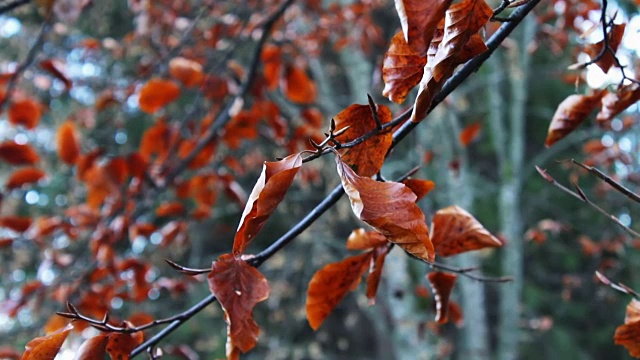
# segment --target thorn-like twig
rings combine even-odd
[[[201,269],[189,268],[178,264],[168,259],[164,259],[164,260],[168,265],[182,273],[186,275],[194,276],[197,275],[208,273],[212,270],[210,269]]]
[[[367,94],[368,102],[369,107],[373,118],[376,124],[376,129],[379,131],[383,129],[383,124],[382,124],[378,114],[378,106],[374,101],[370,94]]]
[[[640,196],[634,192],[630,190],[604,173],[598,169],[594,167],[586,165],[571,158],[572,163],[588,171],[596,176],[612,187],[616,190],[629,198],[635,202],[640,203]]]

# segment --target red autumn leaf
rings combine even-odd
[[[204,72],[201,64],[193,60],[182,57],[175,57],[169,63],[169,72],[171,76],[181,82],[186,87],[193,87],[198,86],[204,81]]]
[[[453,301],[450,301],[449,306],[449,318],[452,322],[452,323],[458,327],[462,327],[464,324],[464,315],[461,306],[457,303]]]
[[[70,320],[59,315],[54,313],[48,320],[43,327],[45,334],[49,335],[67,326],[70,321]]]
[[[486,230],[473,216],[463,209],[454,205],[438,210],[433,217],[432,234],[432,242],[438,255],[445,257],[469,251],[481,249],[487,247],[499,247],[503,245],[501,241]]]
[[[606,51],[604,55],[595,63],[600,67],[605,74],[615,62],[615,54],[622,40],[626,26],[626,24],[612,24],[612,28],[607,31],[607,43],[611,51]],[[601,52],[605,44],[604,39],[597,43],[585,45],[585,52],[594,60]]]
[[[233,248],[233,254],[237,256],[243,253],[248,245],[258,233],[279,204],[283,199],[295,176],[302,165],[302,158],[300,154],[293,154],[277,162],[264,162],[262,172],[251,193],[242,215],[240,223],[235,236]]]
[[[314,102],[316,97],[316,86],[312,79],[309,78],[305,70],[292,65],[286,67],[284,77],[280,83],[281,92],[292,102],[299,104],[310,104]]]
[[[435,257],[435,252],[429,234],[424,215],[420,209],[415,203],[417,197],[410,189],[403,184],[394,182],[379,182],[367,177],[361,177],[356,174],[336,156],[337,169],[344,189],[349,198],[354,214],[361,220],[371,226],[387,238],[391,242],[395,243],[411,254],[421,259],[431,262]]]
[[[28,98],[23,100],[13,102],[8,110],[8,121],[15,126],[20,125],[24,126],[27,129],[32,129],[36,127],[40,120],[42,114],[41,113],[40,105],[33,100]]]
[[[27,167],[25,168],[21,168],[13,172],[10,176],[5,185],[6,188],[10,190],[13,189],[18,188],[26,184],[31,184],[36,183],[47,175],[43,171],[37,168],[33,167]]]
[[[275,90],[278,85],[278,82],[280,78],[281,66],[281,52],[280,47],[272,44],[267,44],[263,49],[261,55],[261,59],[264,69],[263,71],[267,86],[270,90]]]
[[[314,274],[309,284],[307,293],[306,308],[307,318],[311,327],[316,331],[326,318],[346,295],[349,291],[354,290],[359,284],[363,275],[369,267],[372,257],[372,252],[365,253],[347,258],[339,262],[328,264]]]
[[[45,70],[51,74],[56,78],[64,83],[66,90],[71,89],[72,85],[72,81],[65,73],[64,64],[60,60],[54,59],[48,59],[41,61],[39,65]]]
[[[203,167],[207,165],[210,161],[216,150],[215,143],[211,142],[198,152],[196,156],[189,162],[188,167],[190,169],[198,169]],[[178,155],[180,159],[186,158],[193,150],[197,145],[197,141],[190,139],[186,139],[180,143],[178,150]]]
[[[14,141],[10,140],[4,142],[0,144],[0,158],[5,161],[13,165],[32,165],[39,161],[39,156],[31,146],[27,144],[19,144]]]
[[[95,336],[84,341],[81,345],[77,350],[74,360],[86,360],[103,359],[106,354],[106,347],[109,340],[109,335],[104,334]]]
[[[544,146],[549,147],[566,136],[578,127],[595,108],[598,104],[603,95],[603,92],[598,92],[592,95],[571,95],[561,102],[558,106],[549,126],[548,134]]]
[[[149,161],[152,155],[162,156],[168,151],[171,134],[171,131],[164,120],[160,119],[151,127],[146,130],[143,135],[140,143],[139,152],[145,161]]]
[[[347,240],[346,246],[348,250],[366,250],[374,248],[388,244],[386,237],[379,233],[375,231],[366,231],[362,228],[358,228],[360,229],[353,230]]]
[[[22,357],[22,360],[50,360],[54,359],[74,325],[70,324],[59,330],[59,331],[43,337],[38,337],[28,342],[25,347],[25,351]]]
[[[462,146],[466,147],[472,142],[477,139],[480,133],[482,127],[482,123],[473,123],[463,128],[459,135],[459,140]]]
[[[153,114],[154,113],[165,106],[169,103],[175,101],[180,95],[180,87],[172,81],[155,78],[148,81],[141,89],[139,97],[139,105],[141,110],[147,113]]]
[[[17,232],[23,232],[27,230],[31,226],[32,222],[32,218],[28,217],[10,216],[2,216],[0,219],[0,226],[5,227]]]
[[[110,356],[111,360],[126,360],[130,359],[129,355],[136,347],[142,343],[144,339],[142,332],[137,332],[133,333],[110,333],[108,339],[106,346],[106,353]],[[124,325],[130,327],[129,323],[125,321]]]
[[[244,353],[255,347],[259,333],[259,328],[253,318],[253,309],[256,304],[267,299],[269,295],[269,286],[265,277],[255,268],[249,265],[243,260],[236,258],[230,254],[221,255],[218,261],[213,262],[212,269],[208,276],[208,281],[211,292],[217,297],[225,313],[225,320],[228,325],[227,352],[231,352],[235,347]]]
[[[620,88],[615,92],[611,92],[605,95],[602,99],[602,107],[596,116],[596,122],[603,127],[608,124],[616,116],[633,104],[640,100],[640,85],[633,83],[634,84],[627,85]]]
[[[391,145],[392,141],[392,132],[388,130],[376,134],[363,142],[353,147],[343,150],[339,150],[342,156],[342,161],[352,167],[358,175],[368,177],[377,173],[383,165],[387,152]],[[352,104],[334,117],[337,132],[347,127],[349,128],[344,132],[335,138],[341,143],[346,143],[356,139],[369,132],[376,129],[377,125],[374,119],[369,105],[362,105]],[[381,124],[384,125],[392,120],[392,115],[390,109],[383,105],[377,105],[378,109],[377,113]]]
[[[420,200],[435,188],[435,184],[432,180],[412,179],[406,179],[401,182],[408,187],[417,197],[416,202]]]
[[[74,124],[71,120],[67,120],[58,128],[57,135],[57,152],[60,159],[65,163],[69,165],[75,164],[80,155],[80,149],[79,138]]]
[[[186,208],[181,203],[177,202],[164,202],[156,208],[156,216],[162,217],[177,216],[184,214]]]
[[[124,158],[120,157],[114,157],[107,163],[106,168],[107,173],[114,182],[119,185],[123,185],[127,179],[129,174],[128,173],[128,169],[127,162]]]
[[[373,250],[374,255],[374,261],[372,266],[366,279],[367,286],[366,295],[369,300],[369,305],[375,305],[375,298],[379,284],[385,259],[388,252],[388,247],[384,246]]]
[[[399,16],[404,37],[410,48],[420,56],[425,55],[438,24],[451,4],[452,0],[436,0],[432,1],[412,0],[395,0],[396,9]]]
[[[640,357],[640,301],[634,298],[630,302],[627,307],[625,321],[624,325],[619,326],[616,330],[614,337],[615,344],[624,346],[628,351],[630,355],[637,358]]]
[[[450,295],[458,275],[441,272],[431,272],[426,276],[433,290],[435,303],[436,303],[436,316],[435,321],[441,324],[448,322],[449,317]]]
[[[422,77],[425,65],[427,60],[425,56],[421,56],[410,48],[407,43],[402,32],[398,32],[392,39],[389,48],[385,54],[383,63],[382,74],[385,85],[382,94],[390,100],[397,103],[402,103],[405,99],[407,95],[420,81]]]

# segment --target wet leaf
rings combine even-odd
[[[352,167],[358,175],[368,177],[377,173],[383,165],[386,154],[392,143],[392,132],[389,130],[380,132],[361,143],[353,147],[339,151],[342,156],[342,161]],[[340,142],[345,143],[352,141],[373,130],[377,127],[369,105],[362,105],[352,104],[334,117],[337,132],[347,127],[349,128],[344,132],[335,138]],[[378,117],[382,125],[389,123],[392,119],[392,115],[390,109],[383,105],[378,105]]]
[[[376,231],[367,231],[362,228],[358,228],[360,229],[353,230],[347,240],[346,246],[348,250],[366,250],[378,247],[379,246],[383,246],[388,244],[386,237]]]
[[[549,147],[566,136],[578,127],[596,107],[602,98],[603,92],[598,92],[592,95],[571,95],[561,102],[558,106],[549,126],[548,134],[544,146]]]
[[[269,286],[266,279],[258,270],[230,254],[221,255],[218,261],[213,262],[212,269],[208,276],[208,281],[211,292],[217,297],[225,313],[225,319],[228,325],[227,352],[231,352],[235,347],[244,353],[255,347],[259,333],[259,328],[253,318],[252,312],[256,304],[267,299],[269,295]]]
[[[13,165],[33,165],[39,161],[39,157],[35,150],[31,146],[27,144],[19,144],[14,141],[10,140],[4,142],[0,144],[0,158],[5,161]]]
[[[391,242],[395,243],[414,256],[430,262],[434,260],[435,252],[428,231],[424,215],[420,209],[415,203],[417,197],[410,189],[403,184],[394,182],[378,182],[370,178],[358,176],[336,155],[337,169],[344,189],[349,198],[354,214],[361,220],[371,226],[387,238]]]
[[[432,241],[437,254],[441,256],[446,257],[461,253],[488,247],[499,247],[503,245],[501,241],[486,230],[473,216],[463,209],[454,205],[437,211],[433,217],[432,236]]]
[[[70,324],[54,333],[43,337],[38,337],[28,342],[25,347],[25,352],[22,357],[22,360],[53,360],[56,356],[67,337],[73,326]]]
[[[84,341],[77,351],[75,355],[74,360],[86,360],[103,359],[106,354],[106,348],[109,337],[108,335],[98,335]]]
[[[31,184],[36,183],[47,175],[43,171],[37,168],[33,167],[27,167],[25,168],[21,168],[13,172],[10,176],[5,185],[6,188],[10,190],[21,187],[26,184]]]
[[[616,330],[614,337],[615,344],[624,346],[628,351],[630,355],[637,358],[640,357],[640,301],[634,298],[630,302],[627,307],[625,321],[624,325],[619,326]]]
[[[307,293],[306,308],[307,318],[311,327],[316,331],[326,318],[342,300],[348,292],[355,289],[360,282],[362,277],[369,267],[372,257],[372,253],[368,252],[355,256],[349,257],[339,262],[328,264],[314,274],[309,284]]]
[[[204,81],[204,72],[201,64],[193,60],[182,57],[175,57],[169,63],[169,72],[171,76],[181,82],[186,87],[192,87],[199,86]]]
[[[450,296],[458,275],[441,272],[431,272],[426,276],[433,290],[435,303],[436,303],[436,316],[435,321],[441,324],[447,323],[449,319]]]
[[[403,103],[407,95],[421,80],[426,62],[426,56],[421,56],[409,47],[402,32],[398,32],[392,39],[389,48],[385,54],[383,63],[382,74],[385,85],[382,94],[390,100],[397,103]]]
[[[155,78],[148,81],[142,88],[139,95],[139,106],[142,111],[152,114],[178,98],[180,94],[180,87],[172,81],[156,78]]]
[[[620,88],[615,92],[611,92],[605,95],[602,99],[602,107],[596,117],[596,121],[600,126],[604,127],[609,124],[612,119],[623,111],[640,100],[640,85],[633,83],[634,84],[627,85]]]
[[[313,80],[309,78],[305,70],[292,65],[286,67],[284,77],[280,83],[281,90],[286,97],[292,102],[299,104],[310,104],[314,102],[316,97],[316,86]]]
[[[56,78],[64,83],[66,91],[67,90],[71,89],[72,85],[72,81],[65,73],[64,64],[60,60],[56,59],[48,59],[41,61],[39,65],[45,70],[51,74]]]
[[[40,106],[37,102],[28,98],[23,100],[13,102],[8,110],[8,121],[15,126],[20,125],[24,126],[27,129],[32,129],[37,126],[42,116]]]
[[[279,204],[283,199],[294,178],[302,164],[302,158],[300,154],[293,154],[277,162],[264,162],[263,169],[260,177],[257,181],[250,195],[242,215],[241,220],[234,239],[233,254],[237,256],[243,253],[248,245],[258,233]]]
[[[463,128],[459,135],[459,140],[462,146],[466,147],[472,142],[477,139],[480,133],[482,127],[482,123],[473,123]]]
[[[60,159],[65,163],[69,165],[75,164],[80,155],[80,149],[79,138],[76,130],[75,125],[71,120],[67,120],[58,128],[57,135],[57,152]]]
[[[452,1],[453,0],[395,0],[395,4],[400,20],[405,39],[411,49],[421,56],[425,55],[437,26],[440,21],[444,16]]]
[[[606,51],[604,55],[595,63],[600,67],[604,73],[607,73],[610,68],[615,62],[615,54],[622,40],[626,26],[626,24],[613,24],[611,28],[608,31],[608,45],[612,51]],[[601,52],[604,46],[604,39],[597,43],[586,45],[584,51],[594,60]]]

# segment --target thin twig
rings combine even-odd
[[[498,277],[487,277],[482,275],[478,275],[471,273],[478,270],[477,268],[459,268],[451,266],[446,264],[435,262],[432,263],[426,262],[432,269],[444,270],[448,272],[455,273],[470,278],[470,279],[482,282],[503,283],[513,281],[513,278],[508,276]]]
[[[632,191],[602,172],[602,171],[594,167],[586,165],[575,160],[576,159],[571,159],[571,162],[579,166],[593,174],[615,189],[635,202],[640,203],[640,195],[639,195]]]
[[[1,6],[0,7],[0,15],[15,9],[19,7],[30,3],[32,1],[30,0],[15,0],[17,1],[10,2]]]

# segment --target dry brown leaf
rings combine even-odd
[[[628,305],[626,311],[625,324],[618,327],[616,330],[614,337],[615,344],[624,346],[628,351],[630,355],[637,358],[640,357],[640,301],[634,298]]]
[[[403,103],[407,95],[421,80],[426,62],[426,56],[421,56],[409,47],[402,32],[398,32],[392,39],[389,48],[385,54],[383,63],[382,74],[385,85],[382,94],[390,100],[397,103]]]
[[[433,217],[432,236],[432,240],[436,253],[440,256],[446,257],[465,252],[490,247],[499,247],[503,245],[501,241],[490,233],[470,214],[466,210],[454,205],[438,210]]]
[[[416,196],[417,197],[416,202],[420,200],[435,188],[435,184],[432,180],[412,179],[406,179],[401,182],[404,184],[410,189],[411,189]]]
[[[612,51],[606,51],[604,55],[595,63],[600,67],[604,73],[607,73],[610,68],[615,62],[615,54],[622,40],[626,26],[626,24],[613,24],[611,28],[608,32],[608,45]],[[586,45],[584,51],[594,60],[601,52],[604,46],[604,39],[597,43]]]
[[[371,176],[377,173],[383,165],[387,152],[391,145],[393,139],[393,135],[390,129],[386,131],[380,132],[359,144],[350,148],[339,150],[342,156],[342,161],[351,166],[358,175],[363,176]],[[344,143],[350,142],[377,128],[369,105],[352,104],[334,117],[336,125],[336,132],[348,127],[345,132],[336,137],[339,142]],[[378,111],[377,112],[380,123],[384,125],[392,120],[392,115],[390,109],[383,105],[378,105]]]
[[[233,248],[233,254],[237,256],[243,253],[249,244],[262,228],[277,206],[282,201],[294,178],[302,164],[302,158],[300,154],[293,154],[277,162],[264,162],[263,169],[260,177],[256,183],[250,195],[244,210],[235,236]]]
[[[410,189],[403,184],[394,182],[379,182],[367,177],[360,177],[336,156],[337,169],[340,176],[343,188],[348,196],[354,213],[358,218],[374,228],[392,242],[398,245],[412,255],[429,262],[434,261],[435,253],[429,234],[424,215],[420,209],[415,203],[417,197]]]
[[[42,337],[38,337],[28,342],[25,347],[25,351],[22,357],[22,360],[53,360],[56,356],[62,345],[66,339],[73,326],[71,323],[63,328],[49,335]]]
[[[399,16],[405,41],[407,42],[410,48],[420,56],[425,55],[438,24],[444,16],[452,1],[453,0],[431,0],[427,1],[421,0],[395,0],[396,9]]]
[[[266,300],[269,295],[269,286],[265,277],[255,268],[249,265],[243,260],[236,258],[230,254],[221,255],[218,261],[213,262],[212,269],[208,276],[208,281],[211,292],[217,297],[225,313],[225,319],[228,324],[227,355],[236,348],[244,353],[255,347],[259,333],[259,328],[253,318],[253,309],[257,303]]]
[[[103,359],[106,354],[106,349],[107,343],[109,339],[109,335],[106,334],[102,335],[98,335],[90,338],[84,341],[77,351],[75,355],[74,360],[88,360]]]
[[[339,262],[328,264],[315,273],[309,284],[306,303],[306,314],[310,325],[314,330],[318,329],[326,318],[334,309],[346,295],[350,291],[355,289],[360,282],[363,275],[369,267],[372,257],[372,252],[365,253],[347,258]]]
[[[435,321],[440,324],[448,323],[449,318],[450,296],[458,275],[441,272],[431,272],[426,276],[433,290],[436,307],[436,314]]]
[[[634,84],[627,85],[620,88],[615,92],[611,92],[605,95],[602,99],[602,107],[596,117],[596,122],[602,127],[606,127],[611,121],[616,116],[633,104],[640,100],[640,85],[633,83]]]
[[[375,305],[375,298],[379,284],[385,259],[388,252],[388,247],[382,246],[374,250],[373,249],[374,257],[374,261],[372,266],[366,279],[367,286],[366,295],[369,301],[369,305]]]
[[[549,126],[548,134],[544,146],[549,147],[561,139],[565,137],[579,126],[596,107],[603,95],[603,92],[598,92],[592,95],[571,95],[561,102],[558,106]]]
[[[386,237],[376,231],[367,231],[362,228],[358,228],[360,229],[353,230],[347,240],[346,247],[349,250],[366,250],[374,248],[388,244]]]

